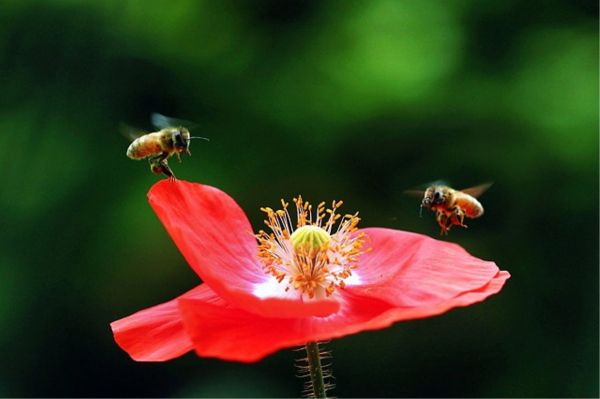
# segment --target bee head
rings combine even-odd
[[[172,132],[172,136],[173,144],[178,153],[185,152],[189,151],[190,138],[190,134],[187,128],[180,127],[178,128],[174,128]]]
[[[437,205],[441,204],[445,201],[445,197],[443,192],[439,187],[435,187],[432,193],[432,197],[431,201],[433,205]]]
[[[443,204],[445,200],[444,194],[441,187],[436,186],[432,186],[427,189],[422,200],[421,207],[430,208],[431,206]]]

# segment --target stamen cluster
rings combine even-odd
[[[313,299],[332,295],[337,288],[344,288],[346,279],[352,275],[352,270],[356,268],[359,255],[363,252],[364,234],[356,232],[359,221],[358,213],[341,215],[338,211],[343,201],[333,201],[330,208],[326,208],[325,202],[321,202],[313,214],[313,206],[299,197],[293,199],[296,209],[296,223],[294,224],[288,210],[289,203],[281,199],[282,209],[277,210],[267,207],[260,209],[268,216],[264,223],[272,230],[268,233],[261,229],[256,236],[259,242],[259,257],[263,262],[265,270],[276,278],[278,282],[286,284],[286,291],[293,288]]]

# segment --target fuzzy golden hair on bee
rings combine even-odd
[[[181,154],[184,153],[191,156],[190,145],[192,139],[200,139],[210,141],[207,137],[191,136],[190,131],[178,120],[154,113],[151,118],[154,126],[160,130],[153,132],[141,132],[126,125],[122,125],[121,131],[130,137],[135,136],[127,149],[126,154],[130,159],[138,160],[147,159],[153,174],[163,174],[170,178],[176,178],[168,163],[168,159],[175,154],[181,163]]]
[[[430,210],[435,213],[436,221],[440,227],[440,231],[441,235],[447,235],[452,226],[468,227],[464,222],[465,218],[474,219],[480,217],[484,214],[484,208],[477,198],[485,192],[493,183],[489,182],[461,190],[454,189],[447,184],[439,183],[430,184],[425,190],[405,190],[405,194],[422,198],[419,210],[419,214],[421,218],[423,208]]]

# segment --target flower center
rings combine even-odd
[[[296,252],[302,252],[317,251],[327,246],[331,239],[330,234],[322,228],[314,225],[306,225],[297,229],[290,237],[290,241],[293,247]]]
[[[267,216],[265,223],[271,230],[270,234],[262,230],[256,235],[259,242],[259,256],[263,262],[265,271],[272,275],[281,283],[286,284],[286,291],[292,288],[311,298],[321,298],[333,294],[337,288],[345,287],[344,280],[352,275],[352,270],[356,268],[359,255],[363,252],[364,234],[356,232],[359,220],[358,213],[342,215],[337,212],[343,201],[333,201],[330,208],[326,208],[325,203],[320,203],[314,212],[311,204],[304,201],[300,195],[294,201],[296,208],[296,223],[294,224],[288,210],[289,203],[282,200],[282,209],[276,211],[270,208],[260,208]]]

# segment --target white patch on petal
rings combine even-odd
[[[352,271],[352,275],[345,279],[344,282],[346,286],[353,286],[360,285],[362,282],[359,276],[356,271]]]
[[[256,284],[254,287],[253,294],[258,297],[262,299],[275,297],[278,298],[299,298],[300,296],[299,291],[291,289],[286,292],[285,290],[287,285],[284,283],[279,283],[273,276],[269,276],[268,280],[262,283]]]

